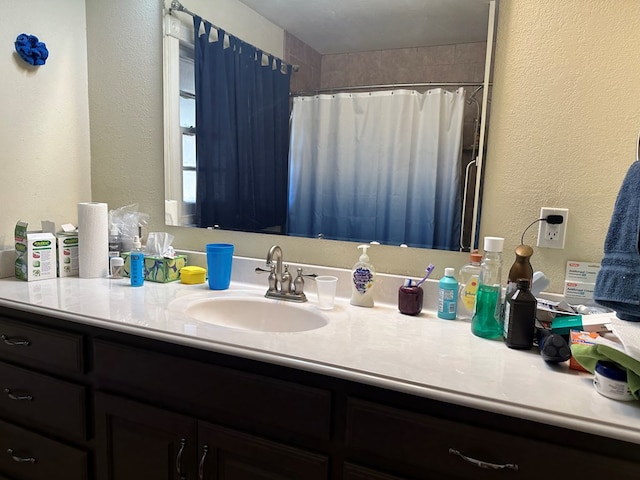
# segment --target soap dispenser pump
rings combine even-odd
[[[366,307],[374,307],[374,302],[372,289],[374,285],[375,275],[375,270],[370,261],[367,251],[370,246],[365,244],[357,247],[358,249],[362,249],[362,253],[359,258],[358,262],[353,266],[352,273],[352,293],[350,301],[351,305]]]

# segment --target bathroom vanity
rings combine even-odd
[[[465,321],[443,321],[427,311],[417,318],[400,315],[394,305],[378,305],[372,309],[356,308],[339,298],[335,309],[326,313],[327,326],[303,332],[254,332],[215,326],[180,314],[180,302],[217,295],[203,285],[151,284],[132,289],[125,280],[67,278],[32,283],[0,279],[0,478],[35,479],[302,479],[386,480],[395,479],[459,479],[564,477],[634,479],[640,475],[640,404],[615,402],[597,394],[590,383],[592,376],[546,365],[535,352],[510,351],[503,343],[474,338]],[[260,288],[234,282],[227,294],[262,296]],[[312,293],[303,308],[314,309]]]

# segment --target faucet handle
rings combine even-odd
[[[268,282],[268,292],[275,292],[277,289],[276,264],[271,263],[267,266],[269,266],[269,270],[260,267],[256,267],[254,271],[258,274],[263,273],[269,273]]]
[[[266,265],[267,269],[260,267],[256,267],[255,270],[256,273],[275,273],[276,269],[276,264],[273,262],[267,262]]]
[[[292,292],[291,291],[292,277],[288,270],[289,265],[285,264],[284,267],[284,271],[282,272],[281,287],[281,292],[286,293]]]
[[[297,275],[293,282],[292,294],[293,293],[299,295],[304,293],[304,280],[302,272],[302,268],[297,268]]]

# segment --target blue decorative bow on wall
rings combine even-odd
[[[45,43],[39,41],[39,39],[35,36],[22,33],[16,38],[15,45],[15,50],[25,62],[35,66],[44,65],[48,57],[49,53]]]

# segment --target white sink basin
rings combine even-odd
[[[214,297],[192,301],[184,308],[184,313],[197,320],[211,324],[229,328],[265,332],[298,332],[312,330],[326,326],[328,322],[327,318],[322,314],[300,305],[260,298],[222,297]]]

